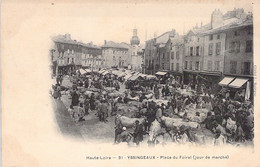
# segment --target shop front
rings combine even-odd
[[[233,99],[241,101],[248,100],[253,101],[253,82],[253,77],[234,76],[233,76],[225,76],[218,84],[224,88],[226,88],[229,90],[230,98]]]

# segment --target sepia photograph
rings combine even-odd
[[[56,107],[54,111],[61,132],[65,135],[72,135],[87,140],[92,140],[117,144],[125,143],[131,146],[165,144],[172,142],[178,144],[199,144],[228,145],[238,146],[242,145],[253,146],[254,132],[254,91],[253,32],[253,15],[250,5],[245,9],[235,7],[227,11],[217,7],[208,16],[208,22],[201,21],[190,27],[185,28],[185,20],[176,28],[183,27],[183,31],[175,29],[174,24],[164,32],[157,34],[156,29],[148,28],[149,21],[126,28],[132,29],[132,33],[126,32],[122,34],[124,41],[116,38],[110,39],[104,38],[103,44],[99,45],[99,39],[83,37],[75,38],[72,33],[59,34],[50,38],[53,46],[50,50],[52,77],[53,82],[51,93]],[[117,31],[109,30],[113,34],[117,34]],[[170,23],[166,22],[157,27]],[[85,38],[89,42],[82,42]],[[138,27],[143,27],[139,32]]]
[[[255,1],[234,0],[224,1],[209,1],[129,0],[125,1],[113,0],[106,1],[95,0],[40,0],[36,2],[29,0],[3,0],[1,4],[1,138],[1,166],[44,167],[119,166],[181,166],[208,167],[218,166],[255,167],[260,166],[259,106],[258,75],[260,36],[259,28],[259,3]]]

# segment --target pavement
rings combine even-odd
[[[55,114],[58,125],[62,134],[77,138],[84,141],[92,141],[92,140],[96,142],[108,142],[113,143],[114,141],[114,125],[115,127],[114,121],[115,117],[108,117],[107,121],[106,123],[102,122],[99,121],[97,116],[95,115],[96,111],[89,111],[89,115],[88,115],[84,118],[87,120],[76,123],[70,116],[67,109],[70,105],[71,103],[71,99],[69,99],[67,95],[62,95],[62,96],[61,100],[56,100],[54,99],[56,105]],[[70,86],[71,84],[68,78],[64,78],[62,85],[65,86]]]

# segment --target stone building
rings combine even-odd
[[[102,52],[101,47],[95,46],[91,43],[86,44],[82,43],[79,44],[82,46],[82,66],[83,68],[87,68],[93,70],[98,70],[102,68],[104,63],[104,59],[102,55]]]
[[[173,37],[169,37],[171,38],[169,39],[166,46],[170,46],[168,54],[170,55],[170,73],[175,77],[176,81],[181,82],[183,78],[183,66],[184,48],[185,50],[184,44],[184,40],[183,38],[184,37],[177,34]]]
[[[75,71],[75,70],[83,67],[86,68],[96,69],[101,68],[102,65],[97,65],[95,60],[95,64],[94,65],[90,59],[96,59],[99,61],[104,62],[104,61],[101,56],[101,48],[92,44],[93,43],[87,44],[73,40],[72,41],[71,36],[70,34],[66,34],[64,35],[60,35],[53,37],[54,46],[51,50],[51,54],[53,63],[54,65],[52,66],[56,69],[52,71],[54,75],[59,74],[68,74]]]
[[[101,46],[102,50],[102,56],[103,56],[105,61],[104,63],[104,67],[107,68],[115,67],[116,68],[128,68],[128,65],[130,65],[130,61],[131,47],[129,44],[123,43],[116,43],[112,41],[108,41],[108,43],[105,39],[104,43],[105,44]]]

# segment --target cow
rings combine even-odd
[[[133,128],[135,125],[135,121],[138,120],[140,124],[144,124],[145,120],[144,118],[131,118],[118,114],[116,116],[115,122],[116,124],[120,122],[122,125],[123,126],[127,128]]]
[[[159,141],[157,141],[157,137],[161,135],[163,136],[163,144],[165,140],[165,134],[167,134],[167,133],[166,129],[162,128],[160,123],[155,119],[152,123],[150,127],[149,136],[148,145],[150,146],[155,144]]]
[[[184,119],[178,118],[173,118],[162,116],[161,118],[167,128],[170,128],[181,127],[182,125],[193,128],[200,128],[200,124],[196,122],[187,122],[182,120]]]

